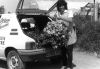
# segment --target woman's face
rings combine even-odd
[[[59,11],[62,15],[64,13],[65,9],[65,7],[63,6],[61,6],[59,7],[60,11]]]

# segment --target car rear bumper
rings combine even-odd
[[[60,50],[58,49],[48,49],[48,50],[43,48],[41,49],[29,50],[18,50],[18,51],[20,55],[31,55],[29,56],[34,55],[32,56],[37,55],[45,55],[45,57],[50,57],[58,55],[60,55]]]
[[[18,50],[19,54],[22,55],[32,55],[45,54],[45,52],[46,54],[45,49],[38,49],[32,50],[28,50],[22,49],[24,50],[20,49],[22,50]]]

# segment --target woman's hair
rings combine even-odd
[[[67,10],[68,9],[67,4],[68,3],[64,0],[59,0],[57,3],[57,10],[60,11],[60,8],[58,7],[65,6],[63,7]]]

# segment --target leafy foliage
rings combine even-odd
[[[89,19],[88,19],[85,17],[78,15],[76,15],[73,20],[74,20],[74,21],[76,25],[78,38],[77,45],[78,47],[87,51],[93,52],[97,52],[100,51],[100,23],[98,22],[94,22]]]
[[[52,21],[47,23],[47,26],[46,26],[41,34],[37,34],[34,32],[32,32],[28,33],[29,36],[35,39],[38,44],[38,46],[44,46],[42,47],[46,46],[44,47],[50,47],[46,44],[51,44],[51,46],[56,46],[54,45],[59,46],[67,45],[68,36],[68,32],[67,28],[69,27],[67,27],[68,25],[69,24],[61,20],[56,20],[58,21]]]

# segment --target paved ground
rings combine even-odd
[[[73,69],[100,69],[100,58],[97,58],[94,54],[90,54],[85,52],[74,52],[74,62],[77,66],[77,67]]]
[[[87,53],[85,52],[81,52],[74,50],[74,54],[73,52],[74,56],[74,61],[73,62],[78,66],[73,69],[100,69],[100,58],[98,58],[92,54]],[[46,61],[42,62],[34,64],[29,64],[27,65],[27,69],[60,69],[61,65],[60,63],[53,64],[49,63],[51,62]],[[6,62],[0,60],[0,69],[6,69]]]

